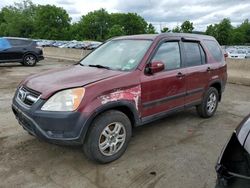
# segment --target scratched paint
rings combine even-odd
[[[139,99],[141,95],[141,89],[140,85],[134,87],[125,89],[118,89],[113,92],[110,93],[106,95],[104,95],[100,97],[102,105],[103,104],[107,104],[105,103],[121,100],[129,100],[134,102],[137,110],[138,110],[139,100]]]

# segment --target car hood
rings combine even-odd
[[[104,69],[92,67],[83,66],[79,65],[75,65],[69,67],[48,71],[38,74],[33,75],[24,80],[21,84],[31,89],[39,92],[42,93],[41,96],[42,100],[47,98],[57,91],[69,88],[84,86],[88,84],[93,83],[98,81],[116,76],[122,74],[124,74],[124,72]]]
[[[250,137],[249,132],[250,134],[250,115],[246,117],[237,128],[235,132],[236,132],[237,137],[240,143],[250,155]]]

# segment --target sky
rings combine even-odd
[[[189,20],[193,22],[196,31],[205,31],[207,26],[208,25],[220,22],[224,18],[230,18],[233,25],[236,26],[243,22],[246,18],[250,19],[250,0],[186,0],[188,1],[180,0],[48,0],[31,0],[35,4],[53,4],[57,6],[62,7],[68,12],[73,21],[78,21],[82,15],[84,15],[91,11],[104,8],[110,13],[115,12],[136,12],[148,22],[152,23],[158,31],[163,27],[167,27],[171,29],[177,25],[181,25],[182,21]],[[0,8],[4,6],[13,4],[15,2],[21,2],[18,0],[0,0]]]

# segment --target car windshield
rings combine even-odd
[[[113,40],[104,44],[98,48],[81,61],[80,64],[86,66],[95,66],[99,68],[107,68],[112,70],[116,70],[129,71],[137,67],[147,50],[152,42],[151,40]]]

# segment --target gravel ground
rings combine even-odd
[[[210,188],[215,186],[216,176],[214,166],[222,148],[234,129],[239,123],[250,111],[250,87],[230,84],[228,84],[222,100],[214,117],[207,119],[202,119],[197,116],[194,108],[176,114],[164,119],[136,129],[134,131],[133,137],[125,154],[118,160],[110,164],[104,165],[96,164],[86,159],[80,147],[69,147],[53,145],[39,140],[31,136],[22,129],[15,119],[11,111],[11,101],[16,87],[20,81],[28,75],[36,73],[41,71],[69,65],[74,63],[70,62],[47,59],[41,62],[35,67],[24,67],[18,64],[0,64],[0,77],[0,137],[0,187],[88,187],[163,187],[180,188],[178,187],[193,188]]]

